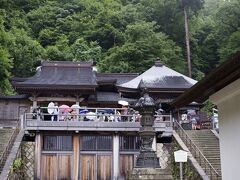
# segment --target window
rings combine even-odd
[[[140,148],[140,137],[138,136],[120,136],[120,150],[123,151],[138,151]]]
[[[65,135],[61,136],[51,135],[45,135],[43,139],[43,150],[48,151],[72,151],[73,147],[72,142],[72,136]]]
[[[110,150],[108,151],[112,150],[112,136],[82,136],[82,146],[81,150],[90,151],[105,151]]]

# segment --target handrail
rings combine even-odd
[[[54,107],[49,108],[47,107],[39,107],[34,109],[34,112],[30,113],[25,113],[25,120],[41,120],[62,121],[94,121],[99,122],[97,121],[114,122],[140,122],[141,116],[138,111],[133,110],[135,109],[129,108],[100,108],[80,107],[72,108],[68,107],[64,108]],[[154,115],[156,124],[157,123],[164,123],[168,126],[172,126],[172,118],[171,114],[156,114],[158,115]],[[50,114],[46,112],[51,108],[52,112],[51,114]],[[53,110],[55,109],[56,111]]]
[[[173,123],[176,124],[179,129],[178,130],[175,126],[176,129],[174,130],[179,131],[179,135],[182,139],[183,141],[190,150],[193,156],[197,159],[198,159],[198,164],[199,162],[200,166],[204,165],[203,169],[205,170],[206,174],[208,174],[210,173],[210,179],[216,177],[217,180],[220,180],[221,178],[221,176],[211,164],[204,155],[194,142],[193,142],[189,136],[179,123],[176,121]],[[210,171],[210,172],[207,172],[207,169],[211,170]],[[208,169],[207,167],[208,165]]]
[[[1,172],[4,165],[3,163],[4,159],[8,154],[8,152],[12,147],[13,144],[16,137],[19,132],[19,124],[20,120],[19,122],[18,120],[16,128],[14,130],[11,135],[10,139],[8,140],[7,145],[4,149],[4,150],[1,156],[0,157],[0,172]]]
[[[123,122],[128,123],[132,123],[139,122],[142,120],[136,116],[130,115],[112,115],[108,114],[100,115],[93,114],[89,115],[88,114],[71,115],[59,115],[55,121],[52,117],[45,118],[45,115],[50,116],[54,116],[46,113],[43,113],[33,118],[33,113],[25,113],[24,117],[23,126],[24,128],[27,127],[27,122],[39,121],[52,122],[58,123],[65,122],[77,122],[81,123],[88,122],[94,122],[99,123],[103,122],[108,123],[114,122],[123,123]],[[155,118],[154,122],[156,126],[162,125],[160,126],[162,127],[173,127],[172,116],[170,115],[156,115]],[[87,119],[89,118],[88,115],[92,119]]]

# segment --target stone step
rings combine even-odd
[[[2,153],[3,155],[5,149],[8,145],[10,139],[14,130],[15,129],[11,129],[3,128],[4,129],[0,129],[0,156],[2,156]],[[1,168],[0,166],[0,173],[3,166],[4,166],[7,156],[4,156],[3,159],[2,164],[0,164]],[[10,150],[8,152],[7,150],[7,155],[8,155]]]
[[[135,180],[173,180],[173,178],[170,171],[169,173],[169,171],[157,168],[134,168],[132,172],[129,174],[128,175],[128,179]]]
[[[195,145],[197,146],[214,168],[215,170],[221,174],[221,169],[220,154],[219,139],[209,130],[187,130],[186,132]],[[205,168],[204,165],[205,161],[201,159],[201,163],[199,159],[200,158],[196,158],[199,163],[201,164],[203,169]],[[207,169],[206,172],[209,176],[210,174],[210,170]],[[217,178],[213,178],[211,179],[215,179]],[[191,153],[194,154],[194,152]]]

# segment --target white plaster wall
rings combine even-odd
[[[210,97],[210,100],[215,103],[218,107],[219,117],[219,128],[220,134],[219,132],[220,142],[221,163],[222,173],[222,180],[236,180],[240,179],[240,80],[238,80],[233,83],[227,86]]]

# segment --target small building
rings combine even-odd
[[[124,100],[133,105],[140,96],[143,89],[147,88],[150,94],[157,103],[162,103],[166,111],[165,117],[164,121],[156,121],[154,127],[157,135],[154,140],[153,149],[156,150],[156,145],[157,139],[166,136],[171,137],[173,131],[171,114],[168,108],[168,104],[197,82],[157,62],[148,70],[140,75],[136,73],[99,73],[93,70],[92,64],[88,62],[51,62],[45,61],[37,71],[35,75],[31,77],[22,79],[18,77],[14,79],[13,85],[18,93],[25,96],[24,102],[27,104],[27,113],[24,114],[23,125],[26,131],[26,139],[33,139],[35,143],[35,179],[112,179],[125,178],[127,171],[132,169],[135,163],[136,157],[139,153],[140,143],[140,139],[138,135],[140,124],[135,114],[130,113],[122,115],[116,113],[125,110],[118,103],[119,100]],[[70,106],[73,105],[77,106],[77,113],[73,115],[60,115],[64,117],[76,117],[73,119],[64,118],[62,120],[59,113],[56,122],[53,119],[54,114],[49,114],[48,109],[49,102],[57,102],[59,106],[62,104]],[[87,110],[93,114],[81,114],[81,111]],[[12,100],[8,103],[14,103]]]
[[[215,104],[218,108],[219,127],[220,147],[221,164],[222,172],[222,180],[232,180],[239,179],[239,166],[240,158],[239,154],[240,150],[240,144],[238,140],[237,140],[240,135],[240,69],[240,53],[238,53],[215,69],[208,75],[172,102],[171,105],[176,108],[179,108],[188,104],[194,101],[201,103],[208,99]]]

